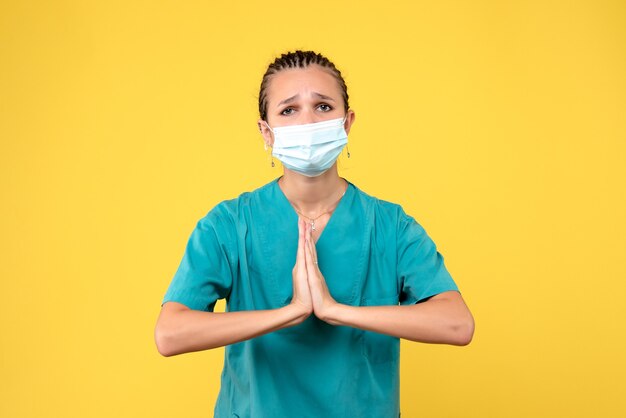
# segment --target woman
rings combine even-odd
[[[263,77],[259,99],[260,118],[258,123],[265,145],[283,164],[283,175],[262,187],[219,204],[198,222],[191,236],[181,263],[165,295],[155,332],[158,351],[165,356],[226,346],[220,391],[215,408],[215,417],[399,417],[399,338],[430,343],[465,345],[472,340],[474,321],[432,240],[412,217],[406,215],[400,206],[371,197],[338,174],[336,160],[345,145],[356,114],[349,108],[347,89],[339,70],[326,57],[311,51],[298,51],[277,57]],[[213,313],[215,301],[227,298],[227,313]]]

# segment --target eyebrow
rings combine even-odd
[[[291,103],[293,101],[299,97],[299,93],[295,95],[290,97],[278,103],[276,107],[279,107],[285,104]],[[318,98],[331,101],[336,101],[334,99],[328,96],[321,94],[322,93],[313,92],[313,95]]]
[[[334,99],[328,96],[321,94],[322,93],[313,92],[313,95],[319,98],[326,100],[335,101]]]
[[[295,95],[284,100],[278,103],[276,107],[280,107],[281,105],[289,103],[296,99],[298,96],[298,94]]]

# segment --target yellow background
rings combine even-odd
[[[261,185],[281,174],[280,165],[271,170],[256,127],[258,89],[265,67],[281,52],[298,48],[320,50],[343,71],[357,118],[350,136],[351,159],[340,159],[340,173],[370,194],[402,204],[426,229],[437,244],[476,318],[475,340],[467,348],[402,342],[402,416],[408,417],[626,417],[625,385],[626,197],[626,4],[622,1],[491,1],[322,2],[0,1],[0,282],[0,417],[211,417],[222,365],[223,349],[163,359],[154,347],[153,330],[162,297],[176,269],[194,224],[216,203]]]

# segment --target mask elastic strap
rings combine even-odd
[[[265,120],[263,120],[263,122],[272,133],[273,135],[274,133],[274,131],[273,130]],[[274,162],[270,152],[271,166],[274,167]],[[268,148],[268,144],[264,142],[264,149],[266,152]]]
[[[263,120],[263,121],[268,128],[273,134],[274,132],[273,130],[265,120]]]
[[[346,144],[347,158],[350,158],[351,155],[348,146],[348,144]],[[348,113],[347,112],[343,120],[343,125],[345,131],[345,123],[347,119],[348,115]]]

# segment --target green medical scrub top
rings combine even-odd
[[[226,346],[220,390],[214,410],[215,418],[326,418],[341,417],[394,418],[399,416],[399,338],[346,326],[331,326],[312,315],[301,324],[269,333],[249,340]],[[287,305],[292,297],[292,270],[295,264],[298,238],[297,215],[279,186],[277,178],[264,186],[218,204],[198,221],[190,237],[183,257],[162,302],[174,301],[196,310],[213,311],[217,299],[226,298],[227,311],[275,309]],[[356,306],[412,304],[442,292],[458,289],[446,268],[442,256],[423,228],[398,205],[374,198],[348,182],[348,187],[316,243],[319,266],[332,296],[340,303]]]

